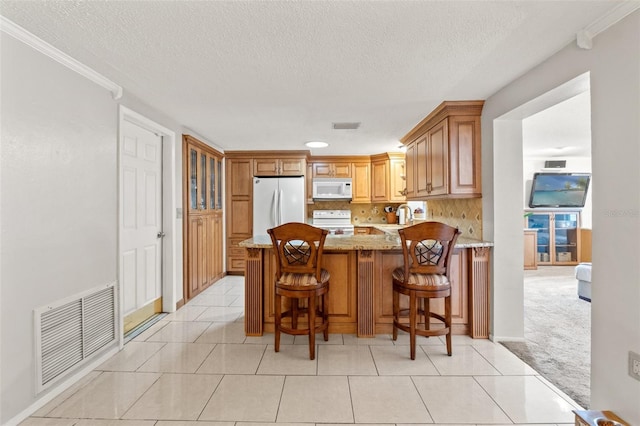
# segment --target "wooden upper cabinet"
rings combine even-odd
[[[406,200],[405,193],[405,155],[400,153],[386,153],[377,155],[371,156],[371,171],[372,193],[371,200],[374,202],[403,202]]]
[[[469,198],[481,196],[481,143],[480,120],[484,101],[445,101],[400,140],[407,146],[406,157],[406,184],[408,200],[422,200],[430,198]]]
[[[301,176],[305,175],[306,166],[306,162],[304,158],[255,158],[253,174],[255,176]]]
[[[370,162],[366,162],[362,162],[352,163],[352,203],[371,203]]]
[[[316,178],[339,177],[352,177],[352,168],[350,162],[317,162],[313,161],[313,177]]]
[[[372,160],[372,195],[371,199],[375,202],[381,201],[383,202],[388,200],[390,191],[389,182],[389,165],[387,160]]]

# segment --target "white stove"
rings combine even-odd
[[[354,235],[354,227],[351,223],[351,210],[315,210],[313,213],[313,219],[312,224],[317,227],[329,230],[331,235]]]

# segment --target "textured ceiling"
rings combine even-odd
[[[574,40],[578,32],[621,2],[611,1],[300,1],[0,1],[0,14],[124,87],[126,93],[134,96],[226,150],[267,149],[305,149],[304,141],[325,140],[330,148],[312,150],[313,154],[367,154],[395,150],[399,139],[443,100],[484,99]],[[362,122],[358,130],[332,130],[332,122]]]

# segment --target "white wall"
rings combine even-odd
[[[483,115],[483,200],[485,237],[495,242],[493,307],[494,313],[492,331],[495,336],[522,338],[522,298],[518,291],[510,291],[514,281],[522,283],[522,260],[511,264],[508,249],[522,246],[521,217],[514,221],[512,216],[522,210],[523,187],[519,184],[514,189],[507,181],[523,175],[521,151],[513,147],[513,141],[502,138],[503,127],[513,127],[527,116],[510,113],[580,75],[589,72],[592,101],[592,170],[597,179],[593,179],[593,270],[591,398],[591,408],[612,410],[631,424],[640,424],[640,383],[627,375],[627,358],[629,349],[640,353],[640,268],[637,245],[640,240],[640,167],[640,27],[640,11],[637,11],[595,38],[591,50],[578,49],[573,43],[486,100]]]
[[[174,167],[175,189],[172,216],[175,221],[175,235],[169,236],[176,261],[164,270],[174,277],[176,301],[182,299],[182,219],[176,217],[176,209],[182,207],[182,133],[194,134],[176,120],[143,103],[126,90],[122,99],[114,102],[110,92],[10,36],[1,32],[1,104],[2,120],[0,174],[1,213],[0,222],[2,255],[0,269],[0,425],[14,419],[62,390],[59,384],[40,394],[35,394],[35,378],[33,309],[97,286],[117,280],[118,124],[118,103],[176,133]]]
[[[1,313],[1,412],[0,423],[4,423],[36,400],[34,356],[33,309],[100,285],[116,281],[117,205],[117,105],[108,91],[9,36],[2,34],[1,82],[2,140],[0,160],[2,213],[0,221],[2,250],[0,279],[2,284]]]

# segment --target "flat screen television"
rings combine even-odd
[[[529,204],[530,208],[542,207],[553,208],[570,207],[575,208],[580,207],[584,207],[591,176],[589,173],[548,173],[540,172],[534,174]]]

